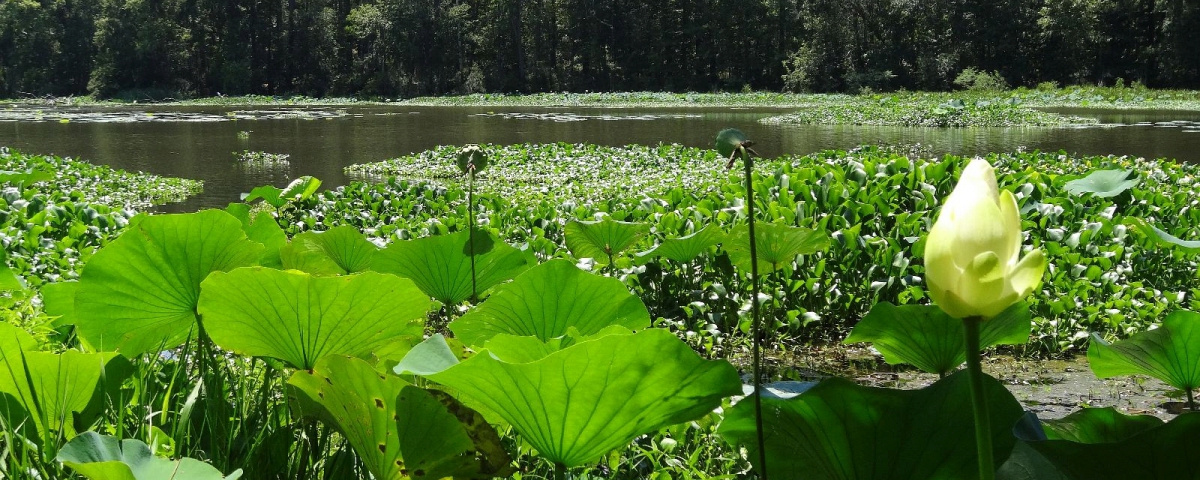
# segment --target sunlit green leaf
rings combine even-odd
[[[440,342],[441,346],[417,348],[411,353],[434,361],[425,365],[408,357],[396,367],[398,373],[412,371],[454,389],[498,415],[517,430],[544,458],[571,467],[594,461],[607,452],[626,444],[639,435],[705,415],[721,403],[721,399],[741,392],[741,380],[728,362],[703,360],[683,342],[666,330],[652,329],[630,335],[612,335],[574,345],[530,363],[506,363],[485,353],[477,354],[458,364],[445,356],[448,349],[439,336],[424,343]]]
[[[89,431],[74,438],[59,451],[57,460],[87,478],[93,480],[234,480],[242,477],[240,469],[226,476],[209,464],[190,458],[184,458],[174,461],[154,456],[149,446],[138,440],[123,440]]]
[[[1082,178],[1070,181],[1065,184],[1064,188],[1068,193],[1078,196],[1089,193],[1100,198],[1107,198],[1114,197],[1134,187],[1141,181],[1133,170],[1097,170]]]
[[[478,414],[441,392],[427,391],[412,386],[397,376],[381,374],[363,360],[338,355],[325,356],[311,371],[296,371],[288,381],[294,388],[293,394],[304,398],[300,404],[319,411],[300,412],[327,422],[343,435],[375,478],[382,480],[396,480],[406,478],[487,478],[511,475],[510,460],[500,444],[499,436]]]
[[[75,297],[79,283],[75,281],[69,281],[46,284],[42,286],[40,292],[43,302],[43,310],[48,316],[56,317],[51,324],[55,327],[75,324]]]
[[[725,234],[716,226],[711,224],[694,233],[683,237],[666,239],[648,251],[638,253],[637,258],[640,263],[644,263],[658,257],[664,257],[677,262],[686,262],[691,261],[709,251],[710,247],[725,240]]]
[[[1128,339],[1110,344],[1094,333],[1087,353],[1089,365],[1098,378],[1107,378],[1121,375],[1144,374],[1159,379],[1176,388],[1186,390],[1200,389],[1200,314],[1180,309],[1168,315],[1157,329],[1135,334]]]
[[[324,232],[307,232],[296,235],[288,245],[281,248],[280,252],[283,268],[300,270],[314,274],[331,275],[339,275],[362,272],[368,269],[375,254],[379,249],[364,236],[357,228],[350,226],[340,226]]]
[[[371,263],[372,270],[394,274],[411,279],[428,295],[445,304],[456,305],[472,297],[471,258],[467,253],[469,249],[469,232],[465,230],[451,234],[435,236],[406,241],[396,241],[377,253]],[[527,255],[494,237],[488,236],[494,246],[490,250],[475,255],[477,276],[475,286],[477,295],[499,283],[511,279],[529,267]]]
[[[374,477],[380,480],[396,480],[405,478],[397,427],[396,401],[400,391],[409,384],[397,376],[381,374],[363,360],[339,355],[330,355],[322,358],[312,370],[297,370],[287,382],[295,388],[292,394],[305,396],[304,405],[319,406],[321,412],[300,412],[329,422],[342,434]]]
[[[111,352],[87,354],[74,351],[59,353],[6,350],[0,355],[0,391],[10,394],[19,402],[32,418],[42,439],[55,438],[54,432],[73,433],[73,415],[84,411],[95,396],[97,385],[107,364],[118,356]]]
[[[763,223],[759,222],[756,226],[758,268],[760,273],[768,274],[780,269],[789,268],[797,255],[804,255],[828,250],[830,243],[830,238],[825,232],[779,224]],[[749,232],[748,225],[743,224],[736,227],[731,231],[723,245],[731,260],[739,268],[749,271],[751,265]]]
[[[521,336],[533,336],[543,341],[564,335],[573,327],[583,335],[591,335],[610,325],[620,325],[637,330],[649,327],[651,322],[645,305],[618,280],[584,272],[568,260],[552,260],[528,270],[515,278],[513,282],[498,286],[487,300],[449,325],[455,336],[468,345],[479,346],[496,334],[505,333]]]
[[[421,389],[413,386],[407,386],[402,389],[397,402],[397,424],[401,452],[409,475],[415,478],[457,478],[484,479],[509,476],[515,471],[498,435],[489,423],[477,412],[463,405],[445,392]]]
[[[886,362],[890,364],[908,363],[930,373],[945,374],[962,365],[966,360],[963,321],[949,316],[936,306],[928,305],[912,305],[896,306],[887,302],[881,302],[874,305],[869,313],[856,325],[843,343],[870,342],[883,355]],[[1031,329],[1031,319],[1028,304],[1019,303],[1010,307],[999,315],[982,323],[980,331],[981,349],[996,345],[1021,345],[1028,341]]]
[[[571,221],[564,228],[564,233],[566,246],[575,258],[592,258],[599,264],[607,264],[610,256],[614,257],[632,246],[649,232],[649,226],[641,223],[620,222],[607,217],[599,221]]]
[[[196,309],[201,283],[210,273],[255,264],[261,256],[264,247],[259,243],[248,240],[236,218],[221,210],[207,210],[191,214],[148,216],[132,225],[125,233],[95,254],[83,270],[75,298],[75,314],[79,335],[98,350],[116,350],[129,357],[178,345],[196,330]]]
[[[285,361],[297,368],[310,369],[322,356],[336,354],[365,358],[381,347],[402,335],[421,335],[430,300],[409,279],[373,272],[337,277],[318,277],[295,271],[283,271],[261,267],[239,268],[228,273],[214,273],[203,283],[199,306],[206,330],[215,343],[226,349],[246,355],[267,356]]]
[[[1133,228],[1136,232],[1149,239],[1155,244],[1162,247],[1171,248],[1178,248],[1189,253],[1196,253],[1200,252],[1200,241],[1190,241],[1181,239],[1167,232],[1162,230],[1143,219],[1130,217],[1126,217],[1125,224]]]

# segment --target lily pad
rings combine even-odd
[[[1134,187],[1140,183],[1140,179],[1133,170],[1099,170],[1091,173],[1085,177],[1067,182],[1064,186],[1065,190],[1072,195],[1079,196],[1086,194],[1091,194],[1100,198],[1109,198],[1114,197]]]
[[[529,260],[524,253],[489,235],[485,237],[494,244],[486,253],[476,253],[475,260],[477,275],[475,284],[476,292],[472,292],[470,245],[469,231],[464,230],[452,234],[435,236],[406,241],[396,241],[377,253],[371,263],[372,270],[393,274],[412,279],[426,294],[447,305],[456,305],[504,281],[511,279],[529,267]]]
[[[401,335],[421,335],[430,300],[409,279],[373,272],[337,277],[318,277],[295,271],[283,271],[260,267],[251,267],[210,275],[204,283],[198,307],[208,333],[215,343],[226,349],[246,355],[266,356],[282,360],[297,368],[311,369],[322,356],[336,354],[365,358]]]
[[[1131,217],[1127,217],[1123,223],[1131,227],[1140,234],[1149,239],[1155,244],[1162,247],[1171,248],[1178,248],[1188,253],[1200,253],[1200,241],[1191,241],[1181,239],[1167,232],[1162,230],[1143,219]]]
[[[708,252],[711,247],[725,240],[725,234],[716,226],[711,224],[694,233],[683,237],[666,239],[650,250],[636,254],[639,263],[644,263],[659,257],[664,257],[677,262],[688,262]]]
[[[75,324],[76,320],[74,315],[75,305],[75,296],[79,282],[75,281],[48,283],[42,286],[40,292],[42,297],[44,313],[52,317],[57,317],[52,321],[51,326],[56,327]]]
[[[763,395],[762,403],[766,456],[770,478],[855,480],[909,478],[914,479],[948,479],[977,478],[977,466],[969,381],[966,371],[961,371],[920,390],[898,390],[861,386],[842,378],[829,379],[791,399],[780,399]],[[988,401],[994,457],[999,464],[1006,459],[1015,442],[1010,430],[1023,414],[1021,406],[1002,384],[990,377],[984,377],[984,390]],[[755,469],[761,470],[757,448],[753,401],[742,400],[728,411],[717,433],[732,444],[746,446]]]
[[[182,343],[197,329],[196,309],[202,281],[212,272],[228,270],[257,263],[264,248],[262,244],[248,240],[237,218],[221,210],[206,210],[191,214],[157,215],[143,218],[130,226],[126,232],[96,253],[83,269],[75,297],[75,317],[79,335],[91,345],[102,351],[116,350],[129,357],[173,347]]]
[[[56,353],[13,350],[5,349],[0,360],[0,392],[8,393],[19,402],[32,419],[42,439],[56,438],[55,432],[61,432],[69,436],[74,432],[73,415],[85,411],[96,396],[97,387],[108,364],[119,355],[112,353],[83,353],[72,351]]]
[[[1138,333],[1125,340],[1110,344],[1094,333],[1087,353],[1089,365],[1098,378],[1108,378],[1121,375],[1144,374],[1159,379],[1176,388],[1191,391],[1200,388],[1200,314],[1180,309],[1168,315],[1157,329]]]
[[[599,221],[570,221],[564,228],[565,244],[575,258],[591,258],[600,264],[607,264],[610,257],[614,257],[632,246],[649,232],[649,225],[640,223],[622,222],[607,217]]]
[[[90,480],[234,480],[242,477],[240,469],[226,476],[209,464],[190,458],[184,458],[174,461],[154,456],[149,446],[138,440],[123,440],[89,431],[74,438],[59,451],[56,459]]]
[[[416,373],[454,389],[487,408],[508,423],[546,459],[570,467],[586,464],[646,433],[706,415],[719,405],[723,398],[741,392],[741,383],[735,369],[726,361],[705,361],[674,335],[664,330],[653,329],[629,335],[612,335],[582,342],[529,363],[507,363],[481,352],[459,363],[441,337],[434,337],[417,347],[396,368],[397,373]]]
[[[790,268],[796,256],[815,253],[827,250],[830,245],[830,237],[824,232],[801,227],[759,222],[756,226],[758,269],[760,273],[769,274],[786,267]],[[732,230],[723,245],[731,260],[737,267],[749,272],[751,264],[750,248],[750,239],[748,225],[739,225]]]
[[[911,364],[929,373],[946,374],[962,365],[966,361],[963,321],[949,316],[936,306],[928,305],[912,305],[896,306],[887,302],[881,302],[874,305],[870,311],[853,329],[843,343],[871,342],[889,364]],[[1019,345],[1027,343],[1031,329],[1031,318],[1027,304],[1019,303],[1010,307],[999,315],[982,323],[980,331],[980,346],[985,349],[995,345]]]
[[[293,394],[305,397],[302,404],[319,410],[300,413],[324,420],[342,433],[376,479],[430,478],[488,478],[511,475],[511,460],[501,446],[499,436],[478,414],[443,393],[413,387],[399,377],[381,374],[363,360],[332,354],[322,359],[312,371],[297,371],[288,381],[294,388]]]
[[[569,261],[560,259],[550,261],[532,268],[516,277],[513,282],[498,286],[487,300],[449,325],[455,336],[468,345],[480,346],[495,335],[504,333],[520,336],[532,336],[544,341],[565,335],[569,328],[575,328],[581,335],[590,335],[612,325],[619,325],[638,330],[650,327],[651,320],[645,305],[618,280],[599,276],[582,271]]]
[[[284,268],[304,271],[309,273],[325,275],[341,275],[362,272],[368,270],[374,255],[379,249],[364,236],[357,228],[350,226],[340,226],[324,232],[307,232],[296,235],[288,245],[280,248],[280,256]]]

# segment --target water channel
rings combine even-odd
[[[709,148],[717,131],[726,127],[740,128],[757,142],[756,149],[765,156],[849,148],[862,144],[923,144],[936,153],[975,155],[1026,148],[1084,154],[1117,154],[1200,162],[1200,111],[1055,110],[1068,114],[1098,118],[1104,126],[1083,128],[991,128],[945,129],[858,126],[766,126],[757,121],[791,109],[750,108],[534,108],[362,106],[333,107],[182,107],[178,106],[112,107],[12,107],[0,107],[0,145],[30,153],[69,156],[118,168],[204,180],[205,192],[166,211],[182,211],[224,206],[252,188],[264,184],[285,185],[290,179],[303,175],[317,176],[329,189],[348,182],[343,166],[387,159],[443,145],[459,145],[467,143],[582,142],[610,145],[674,143]],[[268,169],[245,169],[237,163],[234,153],[248,150],[291,155],[287,166]]]

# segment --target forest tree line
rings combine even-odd
[[[999,73],[1009,85],[1142,83],[1154,87],[1198,88],[1200,77],[1200,1],[1181,0],[0,0],[0,97],[91,94],[101,97],[150,98],[252,94],[330,96],[347,95],[388,98],[481,92],[781,90],[827,92],[948,89],[965,68]]]

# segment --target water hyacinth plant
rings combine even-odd
[[[1047,262],[1041,250],[1034,250],[1020,259],[1022,240],[1021,224],[1015,198],[1008,189],[1000,193],[992,166],[986,160],[975,159],[967,166],[954,190],[946,200],[929,234],[925,248],[925,260],[929,296],[950,316],[963,319],[968,370],[971,377],[971,395],[974,411],[980,479],[993,479],[995,471],[980,360],[980,325],[1030,294],[1040,283]]]

